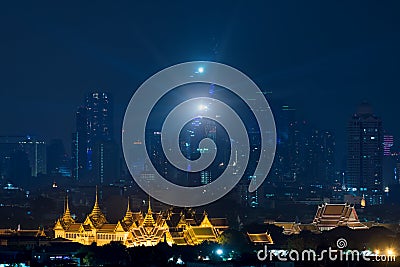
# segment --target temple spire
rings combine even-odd
[[[65,205],[65,209],[64,214],[69,214],[70,215],[69,205],[68,196],[67,194],[66,196]]]
[[[70,222],[74,222],[73,217],[72,219],[71,213],[69,208],[68,195],[67,195],[65,199],[64,208],[64,213],[62,217],[62,221],[64,221],[66,223]]]
[[[96,185],[96,190],[95,203],[92,211],[91,214],[100,214],[102,213],[98,203],[98,189]]]
[[[98,201],[98,190],[96,185],[96,194],[94,206],[91,213],[88,216],[88,217],[95,228],[100,228],[103,224],[107,222],[105,215],[103,213],[100,208]]]
[[[123,221],[131,221],[133,218],[133,214],[130,208],[130,199],[128,196],[128,201],[126,214],[125,215],[123,219]]]
[[[152,213],[151,204],[151,199],[149,194],[148,205],[148,213],[152,214],[150,213]]]
[[[148,211],[144,219],[143,224],[146,227],[153,227],[155,224],[154,217],[153,219],[151,205],[150,197],[149,195],[148,206]]]

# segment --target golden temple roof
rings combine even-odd
[[[155,224],[154,217],[153,219],[152,212],[150,198],[149,196],[148,207],[148,211],[145,217],[143,222],[143,226],[148,227],[153,227]]]
[[[274,243],[270,235],[271,234],[265,233],[261,233],[253,234],[247,233],[248,236],[251,242],[256,243],[272,244]]]
[[[101,210],[98,203],[98,194],[97,185],[96,187],[96,192],[95,203],[91,213],[89,214],[87,218],[90,219],[91,222],[95,228],[99,228],[105,223],[107,223],[106,217],[105,216]]]

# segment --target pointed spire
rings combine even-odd
[[[64,215],[63,217],[67,216],[70,217],[71,215],[69,208],[68,195],[66,195],[65,205],[64,210]]]
[[[152,213],[151,204],[151,199],[149,194],[148,205],[148,213],[152,214],[150,213]]]
[[[96,192],[95,199],[95,203],[92,211],[91,214],[102,214],[101,210],[98,203],[98,188],[96,185]]]
[[[150,195],[149,197],[148,204],[148,211],[145,217],[143,222],[143,226],[148,227],[153,227],[155,224],[154,217],[153,219],[152,212],[150,199]]]
[[[74,219],[72,218],[71,213],[69,208],[68,195],[66,195],[64,206],[64,213],[61,219],[62,219],[63,222],[67,224],[70,223],[74,223]]]
[[[130,208],[130,199],[128,196],[128,201],[126,214],[125,215],[123,219],[124,222],[131,221],[133,221],[133,214]]]
[[[98,190],[96,185],[96,192],[95,203],[91,213],[88,216],[88,217],[92,223],[95,228],[100,228],[103,224],[107,222],[107,220],[105,216],[101,210],[98,201]]]

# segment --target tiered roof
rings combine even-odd
[[[212,241],[217,241],[218,236],[229,227],[225,218],[209,219],[207,213],[200,214],[196,214],[194,210],[182,208],[171,208],[164,212],[153,212],[150,199],[148,202],[148,209],[145,215],[141,212],[132,212],[130,208],[130,202],[128,198],[127,209],[123,219],[114,224],[108,223],[106,218],[99,206],[97,188],[94,207],[83,223],[76,223],[73,219],[69,210],[67,198],[66,205],[63,216],[57,221],[54,230],[64,234],[75,239],[75,235],[80,238],[88,238],[87,242],[95,242],[98,235],[108,238],[110,234],[114,235],[119,233],[119,237],[124,236],[123,240],[118,238],[128,246],[149,245],[154,245],[160,242],[165,241],[171,244],[198,244],[205,240]]]
[[[353,205],[347,203],[343,204],[332,204],[324,203],[326,204],[319,205],[314,219],[313,224],[317,226],[321,230],[328,230],[338,226],[346,226],[353,229],[367,229],[368,227],[361,223],[358,218],[357,213]]]

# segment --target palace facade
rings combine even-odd
[[[86,245],[94,243],[98,245],[104,245],[113,241],[117,241],[122,243],[128,247],[141,246],[154,246],[161,242],[165,242],[170,245],[174,244],[181,245],[194,245],[199,244],[204,241],[213,241],[217,242],[220,235],[229,227],[226,218],[209,218],[206,212],[200,215],[195,213],[193,209],[187,209],[171,208],[162,212],[153,212],[150,203],[146,214],[140,211],[136,212],[132,212],[128,201],[127,210],[124,217],[116,223],[109,223],[106,217],[99,207],[97,193],[94,206],[91,212],[82,223],[76,222],[71,215],[67,197],[66,200],[63,216],[58,219],[54,227],[55,238],[63,238]]]

